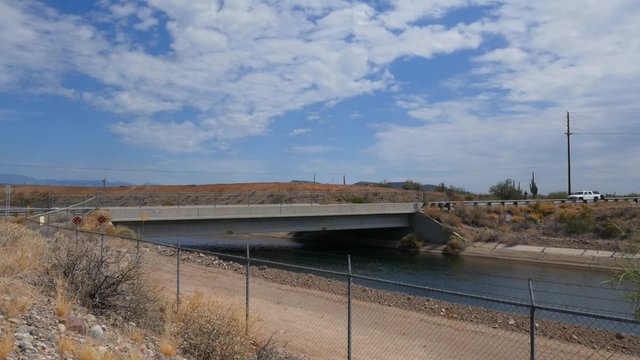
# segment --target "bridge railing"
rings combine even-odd
[[[115,239],[120,241],[117,246],[118,251],[123,251],[122,240],[131,244],[124,249],[139,258],[152,251],[176,260],[160,262],[176,272],[175,303],[180,304],[181,292],[188,281],[181,273],[181,263],[190,262],[213,268],[217,271],[230,270],[225,275],[238,280],[240,274],[245,281],[233,281],[231,288],[218,285],[217,281],[206,283],[198,280],[199,291],[217,294],[223,302],[225,294],[233,293],[228,301],[235,301],[237,294],[244,298],[245,331],[250,336],[284,334],[287,348],[302,351],[314,351],[324,358],[346,358],[414,359],[437,358],[500,359],[542,358],[547,359],[630,359],[640,357],[640,322],[632,318],[551,306],[537,300],[535,282],[524,280],[519,286],[530,295],[527,301],[473,294],[436,287],[410,284],[361,274],[351,266],[350,258],[343,259],[343,270],[330,270],[252,257],[248,244],[245,253],[227,253],[186,248],[178,242],[169,244],[140,239],[110,236],[107,240],[104,234],[29,222],[29,226],[50,236],[58,230],[83,241],[95,241],[102,251]]]

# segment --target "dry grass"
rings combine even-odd
[[[11,353],[13,349],[14,339],[13,334],[13,330],[9,328],[5,328],[3,332],[4,336],[0,341],[0,360],[6,360]]]
[[[66,296],[62,288],[59,288],[57,292],[54,311],[57,316],[61,317],[65,317],[71,314],[72,306],[71,302]]]
[[[30,302],[28,298],[20,296],[11,296],[7,299],[8,303],[6,307],[6,313],[8,318],[14,318],[26,312],[30,304]]]
[[[129,337],[134,343],[138,344],[142,344],[144,340],[145,336],[145,332],[141,329],[136,327],[137,328],[130,329],[129,333]]]
[[[114,352],[110,351],[106,351],[102,356],[102,360],[118,360],[120,359]]]
[[[36,232],[31,231],[20,225],[7,222],[0,222],[0,251],[3,255],[0,258],[0,277],[11,277],[45,270],[44,261],[47,250],[46,240]]]
[[[78,346],[74,355],[76,360],[100,360],[100,354],[98,350],[94,347],[90,345],[86,344],[81,344],[83,345]]]
[[[77,347],[75,342],[72,340],[64,336],[60,336],[56,343],[56,349],[59,355],[60,354],[63,358],[67,355],[73,355],[76,351]]]
[[[182,353],[195,359],[226,359],[231,360],[244,359],[250,351],[250,340],[244,335],[244,323],[239,310],[227,307],[213,301],[206,301],[202,295],[197,293],[187,299],[176,315],[172,328],[172,334],[178,342]]]
[[[175,343],[175,341],[166,336],[162,336],[164,337],[161,337],[158,343],[157,350],[162,354],[167,357],[172,357],[176,355],[177,351]]]

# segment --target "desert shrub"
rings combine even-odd
[[[367,203],[369,202],[366,197],[365,197],[361,195],[354,195],[348,200],[350,203],[359,204]]]
[[[466,247],[466,243],[464,239],[458,236],[453,235],[451,236],[450,236],[446,246],[443,251],[445,254],[452,255],[457,255],[463,251],[464,251]]]
[[[93,238],[81,238],[74,242],[63,236],[57,236],[52,252],[52,263],[51,268],[55,274],[63,279],[66,285],[66,291],[81,304],[100,313],[111,311],[125,320],[141,324],[151,329],[160,329],[162,325],[164,312],[160,291],[148,284],[139,259],[127,253],[106,248],[102,251]]]
[[[469,237],[475,242],[501,242],[501,232],[491,229],[480,229],[473,232],[472,236]]]
[[[603,225],[596,226],[596,231],[600,237],[607,239],[618,238],[622,237],[626,233],[621,226],[610,220]]]
[[[114,229],[114,235],[122,237],[133,238],[137,238],[137,235],[135,231],[128,227],[123,225],[116,225]]]
[[[582,205],[578,211],[569,212],[568,209],[562,211],[562,212],[558,219],[564,222],[566,226],[565,230],[568,234],[572,234],[576,235],[583,234],[592,230],[593,225],[592,208],[587,205]]]
[[[461,218],[456,215],[452,213],[443,212],[440,217],[439,221],[445,225],[455,228],[463,224],[463,222]]]
[[[538,214],[542,216],[543,217],[545,217],[552,214],[556,211],[556,209],[555,205],[548,203],[536,202],[538,203],[532,203],[528,204],[528,208],[529,208],[531,213],[534,214]]]
[[[110,221],[111,220],[111,216],[108,211],[98,210],[87,214],[83,216],[83,220],[82,222],[81,229],[88,231],[97,231],[101,229],[101,225],[104,228],[113,227]],[[108,220],[105,224],[100,224],[97,219],[102,216]]]
[[[412,250],[419,249],[423,246],[423,242],[415,233],[411,233],[406,235],[399,241],[398,248]]]
[[[460,206],[456,206],[454,210],[454,214],[460,218],[463,223],[468,225],[480,227],[488,227],[492,225],[488,217],[488,213],[485,209],[481,209],[477,207]]]
[[[539,223],[541,221],[543,217],[541,214],[537,213],[531,213],[533,214],[529,214],[527,218],[528,220],[535,223]]]
[[[423,213],[428,216],[434,219],[439,221],[441,214],[442,216],[443,211],[440,209],[436,207],[426,207],[424,208],[423,209]]]
[[[172,327],[172,334],[178,342],[181,352],[197,360],[222,359],[226,360],[245,359],[248,355],[251,341],[244,334],[244,323],[239,316],[239,312],[212,301],[206,301],[201,294],[197,293],[185,300],[181,306]]]
[[[297,357],[282,350],[278,344],[271,337],[264,345],[260,346],[256,353],[255,359],[258,360],[302,360],[303,358]]]
[[[521,215],[513,215],[511,219],[511,222],[517,224],[521,223],[526,219]]]

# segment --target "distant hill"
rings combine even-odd
[[[362,181],[354,184],[354,185],[363,186],[364,186],[387,187],[397,189],[401,189],[404,183],[406,182],[388,182],[384,183],[376,182],[370,182]],[[438,185],[428,184],[421,184],[420,186],[420,190],[427,191],[433,191],[437,186]]]
[[[67,180],[45,179],[44,180],[16,174],[0,174],[0,184],[23,185],[41,185],[64,186],[103,186],[101,179],[91,180]],[[107,181],[106,186],[131,186],[136,184],[120,181]]]

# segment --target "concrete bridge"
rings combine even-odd
[[[420,212],[421,203],[370,203],[366,204],[281,204],[269,205],[179,206],[107,207],[102,209],[109,211],[113,223],[137,227],[144,221],[145,232],[159,233],[166,232],[173,233],[178,231],[192,235],[261,232],[291,232],[310,231],[370,229],[404,228],[434,242],[441,242],[438,226],[434,227],[430,220]],[[438,227],[438,233],[432,232]]]

